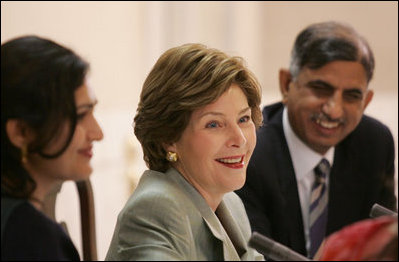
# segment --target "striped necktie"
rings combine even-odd
[[[328,161],[323,158],[318,165],[314,168],[315,177],[315,181],[312,187],[310,205],[309,212],[310,224],[310,249],[308,254],[309,258],[314,258],[314,256],[317,252],[325,236],[327,220],[328,206],[328,194],[326,184],[326,178],[330,171],[330,166]]]

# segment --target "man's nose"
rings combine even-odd
[[[322,107],[322,111],[332,119],[338,119],[342,117],[343,116],[344,108],[344,102],[342,98],[342,95],[338,92],[335,93],[325,101]]]

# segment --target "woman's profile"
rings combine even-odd
[[[87,179],[93,171],[90,162],[93,155],[93,142],[103,139],[103,133],[93,113],[97,101],[92,90],[87,81],[88,63],[71,50],[51,40],[35,36],[22,36],[1,44],[1,256],[2,260],[81,260],[73,243],[61,226],[46,216],[43,211],[43,202],[52,191],[64,181]]]

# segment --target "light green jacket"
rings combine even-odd
[[[251,233],[249,222],[243,205],[240,198],[233,192],[226,194],[215,213],[209,206],[204,199],[193,186],[186,181],[175,169],[171,168],[165,173],[148,170],[144,172],[136,189],[119,215],[113,237],[105,260],[238,260],[264,260],[263,256],[247,245]]]

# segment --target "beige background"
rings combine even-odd
[[[394,136],[397,153],[398,83],[398,5],[396,1],[388,2],[199,2],[42,2],[38,1],[20,2],[1,1],[1,43],[19,35],[34,34],[50,38],[72,48],[91,63],[91,81],[98,98],[97,116],[105,135],[104,141],[95,145],[94,170],[92,177],[96,208],[98,259],[104,260],[113,231],[117,216],[145,166],[142,161],[141,150],[132,132],[132,123],[142,83],[158,57],[167,49],[188,42],[200,42],[222,50],[230,54],[242,56],[247,60],[248,65],[258,77],[263,87],[263,104],[280,100],[277,77],[279,67],[288,67],[290,50],[297,33],[308,24],[328,20],[337,20],[350,23],[368,39],[376,57],[376,72],[370,86],[375,92],[375,97],[365,113],[376,117],[389,126]],[[68,223],[69,232],[81,252],[77,200],[73,184],[69,182],[64,185],[57,203],[57,216]],[[394,162],[397,168],[397,154]]]

